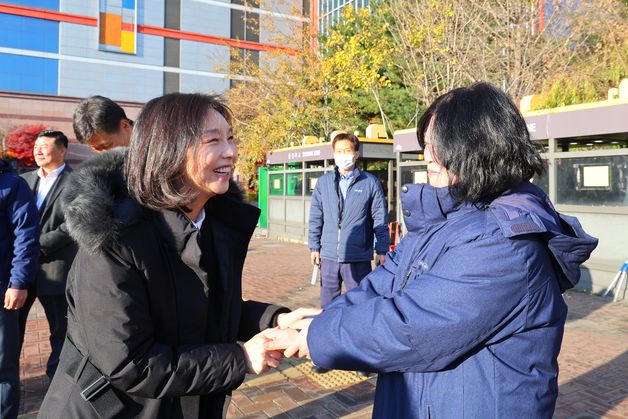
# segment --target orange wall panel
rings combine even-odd
[[[114,46],[121,46],[122,16],[109,13],[100,13],[100,38],[99,42],[102,44]]]

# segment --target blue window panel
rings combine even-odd
[[[2,2],[4,3],[21,6],[35,8],[59,11],[59,6],[60,0],[3,0]]]
[[[125,8],[135,9],[135,0],[123,0],[122,3],[122,7]]]
[[[4,14],[0,14],[0,46],[4,47],[56,53],[58,52],[59,38],[59,22],[50,21],[32,18]]]
[[[34,93],[56,95],[58,94],[58,60],[45,58],[31,57],[0,53],[0,90],[27,93]]]

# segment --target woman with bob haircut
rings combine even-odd
[[[333,301],[322,314],[303,324],[299,336],[266,345],[271,349],[287,348],[283,355],[307,355],[322,368],[379,372],[373,414],[376,418],[552,418],[557,394],[558,358],[567,310],[561,293],[575,285],[580,275],[579,268],[596,246],[597,240],[585,233],[576,219],[558,214],[543,191],[528,181],[544,171],[544,164],[528,134],[525,123],[512,101],[500,90],[487,83],[477,83],[469,87],[455,89],[438,98],[423,115],[416,131],[427,165],[429,184],[404,185],[401,196],[408,234],[386,261],[351,291]]]
[[[282,353],[263,348],[268,339],[260,331],[273,326],[285,327],[306,315],[318,314],[319,310],[301,309],[291,313],[285,308],[242,299],[241,277],[248,244],[257,222],[260,210],[243,202],[241,192],[231,180],[237,157],[237,147],[231,128],[230,110],[216,98],[208,95],[174,93],[148,101],[134,125],[129,149],[118,148],[98,155],[76,170],[64,196],[68,231],[78,244],[79,250],[67,281],[68,331],[59,366],[38,415],[43,418],[210,418],[226,416],[230,392],[242,383],[247,372],[258,374],[278,365]]]

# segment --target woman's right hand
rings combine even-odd
[[[281,351],[275,350],[269,350],[265,349],[265,343],[271,340],[271,339],[263,335],[263,332],[256,335],[248,341],[242,344],[241,346],[243,350],[247,368],[247,373],[260,374],[267,371],[269,367],[278,368],[280,360],[283,356]]]

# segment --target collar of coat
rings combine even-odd
[[[505,191],[488,205],[475,205],[471,203],[458,204],[449,192],[449,188],[435,188],[427,184],[405,185],[402,190],[401,199],[404,212],[404,218],[408,231],[420,232],[432,225],[477,211],[490,211],[505,238],[512,238],[523,235],[536,234],[543,238],[562,271],[559,277],[559,283],[563,291],[574,286],[580,278],[580,265],[589,258],[592,251],[596,248],[598,240],[586,233],[576,218],[560,214],[554,208],[546,194],[538,187],[528,182],[523,182],[513,188]]]
[[[97,253],[116,242],[121,230],[146,218],[156,211],[144,207],[129,195],[124,174],[124,163],[127,152],[127,148],[116,148],[96,155],[73,171],[63,192],[62,199],[66,209],[65,218],[66,227],[71,237],[78,243],[79,247],[92,254]],[[234,182],[230,182],[228,193],[211,198],[205,207],[208,217],[213,217],[215,222],[226,228],[251,235],[257,222],[259,209],[244,203],[242,193]]]

